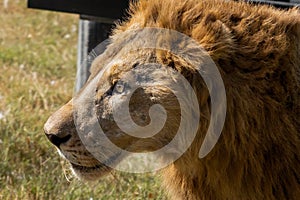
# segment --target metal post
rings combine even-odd
[[[103,41],[108,38],[112,28],[114,19],[98,18],[86,16],[80,16],[79,27],[78,43],[77,68],[76,82],[75,91],[79,91],[80,89],[85,83],[90,75],[89,71],[90,67],[90,63],[87,62],[88,55],[90,51]]]

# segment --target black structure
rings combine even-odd
[[[128,8],[130,0],[28,0],[28,7],[32,8],[56,11],[79,14],[80,16],[79,28],[78,45],[77,73],[76,86],[77,91],[84,85],[89,75],[90,64],[86,62],[89,52],[108,37],[113,25],[114,21],[123,17],[126,15],[126,9]],[[288,8],[296,6],[300,6],[300,0],[283,0],[279,1],[273,0],[243,0],[256,4],[268,4],[280,8]]]
[[[92,16],[108,18],[113,19],[118,19],[122,17],[125,11],[129,4],[129,0],[110,0],[112,1],[106,0],[28,0],[28,7],[31,8],[44,9],[46,10],[59,11],[71,13],[76,13],[82,15],[88,15]],[[283,8],[287,8],[295,6],[300,5],[300,0],[244,0],[244,1],[262,4],[267,4],[272,5],[276,7]]]
[[[251,2],[257,4],[266,4],[271,5],[278,8],[282,8],[285,9],[297,6],[300,6],[300,0],[278,0],[280,1],[276,0],[246,0],[247,2]]]
[[[67,12],[70,13],[74,13],[82,15],[88,15],[97,17],[101,17],[113,19],[118,19],[122,17],[127,7],[128,9],[129,0],[28,0],[28,7],[31,8],[43,9],[47,10]]]

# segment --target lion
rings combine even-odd
[[[266,6],[260,6],[242,2],[218,0],[150,0],[141,0],[131,4],[128,19],[116,26],[110,39],[110,43],[104,53],[97,57],[92,64],[90,77],[86,84],[76,96],[77,98],[84,97],[90,83],[96,79],[96,90],[92,101],[96,110],[97,120],[109,140],[121,148],[136,152],[150,152],[161,148],[169,143],[175,135],[181,120],[180,104],[173,92],[149,78],[149,84],[136,90],[131,97],[129,104],[130,115],[133,121],[140,126],[145,126],[151,122],[149,110],[152,105],[159,104],[165,108],[168,117],[163,128],[158,134],[148,138],[134,137],[123,132],[114,121],[110,101],[128,90],[125,85],[118,83],[123,74],[145,63],[156,63],[163,68],[174,70],[184,76],[194,90],[197,97],[197,102],[201,111],[199,125],[193,142],[181,157],[161,170],[164,186],[170,199],[294,199],[300,198],[300,125],[299,121],[300,111],[300,17],[299,10],[295,8],[285,11]],[[195,40],[205,50],[215,63],[222,77],[226,91],[226,101],[227,109],[225,123],[220,138],[208,155],[200,159],[198,154],[208,128],[211,112],[211,105],[209,92],[202,78],[187,60],[162,49],[142,49],[138,51],[126,51],[133,35],[123,33],[148,27],[175,30]],[[44,128],[46,135],[59,151],[70,163],[75,175],[85,180],[96,180],[112,171],[122,158],[116,159],[117,155],[104,155],[110,164],[99,161],[83,143],[75,125],[74,98],[49,117]],[[109,66],[99,79],[98,75],[105,66]],[[167,45],[171,46],[166,35],[163,39]],[[190,51],[189,46],[182,45],[185,50]],[[168,159],[168,153],[161,159]],[[84,102],[78,106],[86,107]]]

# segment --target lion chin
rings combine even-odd
[[[92,167],[88,167],[82,166],[75,164],[70,163],[73,174],[74,174],[80,179],[88,181],[95,181],[108,174],[113,170],[102,164],[96,165]]]
[[[79,178],[87,180],[96,180],[112,171],[125,158],[108,148],[108,142],[127,151],[136,153],[156,151],[169,144],[175,136],[181,121],[181,116],[185,110],[180,109],[180,103],[175,94],[163,85],[171,85],[178,77],[170,75],[168,79],[154,80],[161,77],[160,70],[154,71],[154,77],[147,78],[143,87],[139,88],[133,93],[129,102],[129,119],[139,126],[146,127],[152,122],[151,113],[152,106],[158,104],[162,106],[167,117],[164,127],[155,135],[148,137],[138,137],[125,133],[114,120],[113,104],[120,110],[127,106],[122,97],[131,89],[120,80],[123,75],[132,70],[139,70],[139,66],[151,63],[161,66],[161,70],[173,70],[182,75],[195,91],[197,105],[201,112],[196,135],[192,143],[182,156],[162,170],[164,186],[171,199],[298,199],[300,195],[300,118],[300,11],[296,8],[287,11],[235,1],[213,0],[150,0],[141,0],[131,4],[130,9],[131,17],[121,24],[117,25],[110,39],[111,43],[104,52],[93,61],[90,78],[81,91],[71,100],[57,111],[49,118],[44,127],[46,135],[70,164],[74,172]],[[160,49],[138,49],[134,51],[127,51],[136,44],[130,42],[134,37],[126,32],[147,27],[174,30],[188,36],[198,43],[210,56],[220,72],[225,86],[227,107],[225,124],[218,142],[209,154],[201,160],[198,156],[200,148],[208,129],[212,110],[209,91],[205,83],[189,60]],[[190,53],[189,58],[200,58],[204,55],[194,55],[194,48],[166,35],[156,41],[163,41],[163,46],[172,49],[174,43],[167,41],[171,40],[183,48],[180,53]],[[94,124],[99,124],[109,142],[103,137],[93,139]],[[161,157],[162,161],[169,159],[179,149],[174,145]],[[96,117],[91,118],[85,110],[92,107]],[[145,39],[153,39],[150,33]],[[89,87],[95,82],[96,88]],[[92,98],[87,98],[88,94],[93,94]],[[78,114],[80,110],[84,117]],[[87,131],[81,134],[82,129]]]

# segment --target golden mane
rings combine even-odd
[[[163,178],[170,194],[173,198],[184,199],[296,199],[300,194],[300,173],[299,166],[300,144],[299,135],[300,125],[299,121],[300,111],[299,95],[300,95],[300,17],[298,8],[285,11],[272,8],[268,6],[256,6],[240,2],[212,0],[180,0],[174,1],[148,0],[141,0],[131,5],[129,20],[117,26],[112,37],[118,37],[118,33],[132,29],[148,27],[153,27],[171,29],[185,34],[196,40],[210,55],[220,69],[226,88],[228,107],[225,126],[220,140],[214,150],[202,160],[197,160],[196,153],[201,145],[200,140],[194,142],[194,146],[183,157],[173,165],[166,169]]]

